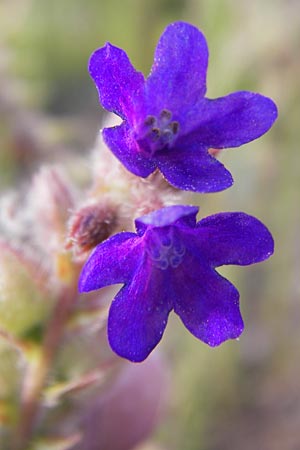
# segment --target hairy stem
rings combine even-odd
[[[26,449],[33,432],[40,406],[42,391],[46,383],[47,376],[53,360],[55,356],[64,331],[65,325],[72,311],[77,292],[73,286],[67,286],[61,294],[54,310],[46,331],[41,351],[28,366],[25,375],[23,385],[21,400],[21,408],[18,429],[16,435],[16,441],[15,450],[22,450]]]

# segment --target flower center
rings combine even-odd
[[[172,121],[172,113],[164,108],[157,117],[151,115],[147,116],[141,127],[140,132],[137,138],[137,142],[138,142],[142,151],[151,157],[156,151],[162,150],[171,146],[177,135],[179,130],[179,121]]]
[[[152,230],[148,233],[147,238],[146,250],[155,267],[160,269],[165,270],[169,267],[176,268],[181,264],[184,255],[186,251],[185,247],[179,238],[174,234],[174,230],[171,228],[168,230],[159,230],[161,231]]]

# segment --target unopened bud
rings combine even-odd
[[[66,246],[67,249],[73,249],[75,256],[79,257],[106,239],[116,230],[118,223],[118,208],[105,202],[86,206],[80,209],[72,216],[69,223],[69,229]]]
[[[42,167],[32,180],[32,185],[27,198],[28,210],[31,211],[31,215],[35,228],[35,238],[42,247],[47,243],[47,249],[55,252],[60,250],[65,237],[66,224],[69,216],[70,209],[74,207],[72,186],[64,174],[60,169],[53,167]]]

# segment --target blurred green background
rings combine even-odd
[[[296,450],[300,448],[300,222],[299,199],[300,177],[300,88],[300,0],[27,0],[0,0],[0,142],[1,190],[20,185],[44,161],[68,161],[76,155],[82,155],[92,147],[104,116],[98,102],[98,97],[86,67],[91,52],[108,41],[126,50],[134,65],[146,74],[151,66],[154,47],[165,26],[172,21],[181,20],[193,23],[205,33],[210,47],[210,62],[208,74],[208,96],[213,98],[238,90],[253,90],[273,98],[279,107],[279,119],[269,133],[257,141],[237,149],[224,151],[221,157],[233,174],[236,184],[224,193],[194,197],[193,202],[199,202],[203,216],[220,211],[244,211],[261,219],[273,233],[276,244],[276,253],[270,260],[258,266],[222,270],[237,286],[241,295],[241,306],[246,326],[244,333],[238,342],[229,342],[216,349],[210,349],[189,335],[176,317],[171,318],[162,346],[170,365],[170,406],[149,448],[184,450]]]

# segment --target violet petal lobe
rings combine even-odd
[[[129,171],[136,175],[144,178],[151,174],[155,170],[156,166],[154,162],[150,159],[145,157],[141,152],[136,142],[132,137],[130,132],[130,128],[127,122],[123,122],[121,125],[110,128],[106,128],[102,130],[103,139],[113,153]]]
[[[180,317],[187,329],[196,337],[213,347],[219,345],[226,340],[238,338],[243,330],[243,322],[239,308],[239,294],[235,287],[227,280],[210,268],[193,257],[185,257],[185,263],[175,279],[176,284],[173,289],[176,294],[176,298],[174,302],[174,310]]]
[[[224,97],[213,99],[202,99],[187,112],[182,115],[181,125],[182,127],[182,134],[186,134],[196,141],[201,143],[206,146],[213,148],[220,148],[237,147],[254,140],[260,137],[270,129],[276,119],[278,114],[276,105],[271,99],[256,93],[243,91],[230,94]]]
[[[243,265],[248,265],[262,261],[270,257],[274,251],[274,242],[271,234],[265,225],[256,218],[241,212],[235,212],[231,213],[221,213],[207,217],[198,222],[195,234],[199,250],[214,268],[226,264]]]
[[[149,260],[147,260],[134,277],[129,285],[125,285],[119,292],[113,301],[110,308],[108,320],[108,337],[111,348],[120,356],[124,357],[134,362],[141,362],[146,358],[161,339],[166,326],[169,313],[173,306],[168,295],[168,283],[166,279],[166,273],[156,268],[151,267]]]
[[[137,92],[143,88],[144,82],[144,77],[142,73],[136,71],[125,52],[121,49],[107,43],[105,46],[95,51],[92,55],[89,62],[89,72],[97,87],[99,95],[100,102],[104,108],[119,115],[122,118],[130,119],[133,115],[134,99],[137,95]]]
[[[79,281],[79,292],[87,292],[98,289],[109,285],[128,282],[133,276],[138,267],[141,258],[141,254],[136,234],[128,232],[123,232],[113,236],[97,246],[94,250],[85,264],[82,270]]]
[[[157,164],[162,173],[170,184],[177,188],[184,190],[207,193],[221,191],[229,187],[233,184],[233,180],[231,174],[223,165],[223,164],[209,154],[206,148],[197,143],[191,144],[187,143],[181,143],[169,152],[161,152],[157,157]]]
[[[165,227],[171,225],[187,225],[193,228],[196,226],[196,216],[200,208],[196,206],[184,205],[175,205],[159,209],[140,217],[135,220],[136,230],[139,235],[143,235],[148,227],[150,225],[154,227]]]
[[[204,35],[195,27],[187,23],[181,22],[176,22],[169,25],[162,35],[159,41],[155,52],[154,61],[150,74],[146,81],[145,89],[149,113],[154,114],[158,113],[163,109],[169,109],[176,118],[183,105],[195,102],[198,97],[204,96],[206,89],[206,76],[208,61],[208,49]]]

